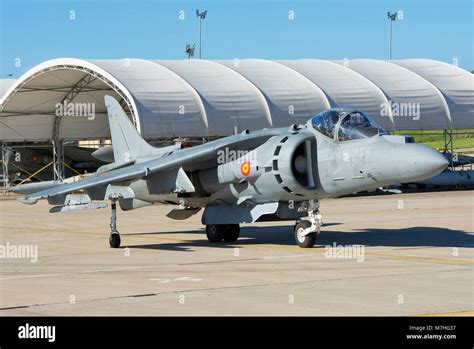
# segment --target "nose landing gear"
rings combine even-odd
[[[319,211],[319,202],[314,200],[310,200],[309,204],[310,206],[308,212],[308,220],[297,221],[294,228],[295,238],[297,245],[302,248],[309,248],[313,247],[316,241],[317,236],[320,232],[320,229],[323,223],[322,220],[322,216]]]

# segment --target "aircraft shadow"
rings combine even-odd
[[[433,227],[413,227],[401,229],[363,229],[351,232],[339,231],[322,231],[317,240],[315,248],[336,244],[341,245],[352,245],[356,244],[368,246],[399,247],[421,247],[425,246],[434,247],[463,247],[470,248],[474,247],[474,234],[465,231]],[[183,241],[121,246],[127,248],[186,251],[193,252],[195,247],[203,246],[217,248],[234,248],[238,246],[245,248],[245,245],[271,244],[276,245],[296,246],[293,233],[293,225],[283,225],[279,226],[255,227],[242,227],[239,241],[235,243],[211,243],[204,239]],[[127,234],[124,236],[157,236],[177,233],[175,232],[151,232],[149,233],[137,233]],[[197,234],[205,236],[204,229],[182,232],[188,234]],[[336,226],[341,223],[332,223]]]

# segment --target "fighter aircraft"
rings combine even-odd
[[[343,108],[329,109],[313,117],[305,124],[282,128],[266,129],[253,132],[246,131],[199,145],[183,149],[176,145],[159,148],[153,147],[143,140],[117,101],[109,96],[105,96],[113,147],[114,162],[103,166],[87,178],[58,185],[20,198],[23,203],[34,204],[40,199],[46,199],[54,206],[50,211],[56,212],[102,208],[107,204],[92,201],[111,201],[110,246],[117,249],[121,243],[117,225],[116,203],[125,211],[158,203],[176,205],[167,216],[173,219],[187,219],[203,208],[202,222],[206,227],[207,238],[211,242],[235,242],[239,236],[239,224],[275,220],[295,220],[294,232],[297,245],[304,248],[313,247],[322,224],[319,204],[321,199],[374,189],[394,184],[421,180],[432,177],[447,167],[448,163],[445,157],[432,148],[417,144],[402,143],[399,137],[391,136],[363,112]]]

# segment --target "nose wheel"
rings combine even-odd
[[[117,199],[113,199],[111,203],[111,219],[110,228],[111,230],[109,240],[109,244],[111,248],[119,248],[121,243],[121,239],[119,233],[117,229],[117,222],[116,203]]]
[[[309,202],[310,208],[308,211],[308,220],[297,221],[294,228],[295,239],[298,246],[302,248],[312,248],[316,242],[317,235],[320,233],[320,229],[323,223],[322,220],[322,216],[319,211],[319,201],[311,200]]]
[[[309,248],[313,247],[316,241],[316,239],[317,233],[309,233],[305,234],[305,231],[311,229],[311,222],[307,220],[302,220],[304,221],[297,222],[295,225],[294,231],[295,235],[295,239],[298,246],[302,248]]]

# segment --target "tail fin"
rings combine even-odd
[[[115,162],[117,163],[133,161],[140,156],[145,156],[148,154],[153,152],[153,147],[144,140],[138,132],[116,99],[107,95],[104,97],[107,110],[110,130]]]

